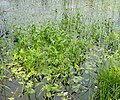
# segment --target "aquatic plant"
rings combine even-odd
[[[97,79],[98,83],[97,82],[98,88],[96,92],[95,97],[96,97],[95,100],[116,100],[120,98],[120,84],[119,80],[120,82],[119,78],[120,68],[116,66],[115,67],[103,68],[101,70],[99,74],[98,75]]]
[[[9,87],[5,82],[7,80],[8,80],[7,70],[5,66],[6,62],[7,64],[6,50],[7,52],[8,43],[7,42],[9,41],[2,36],[0,38],[0,96],[4,98],[6,100],[8,96],[6,95],[6,91],[11,89]]]
[[[39,31],[37,31],[35,26],[33,24],[32,29],[29,33],[20,33],[20,36],[14,38],[17,38],[17,41],[15,42],[14,49],[13,61],[10,65],[9,67],[14,75],[19,78],[21,82],[19,83],[22,84],[26,89],[27,87],[26,93],[31,93],[35,92],[33,86],[36,86],[36,84],[40,84],[44,86],[41,90],[45,93],[44,97],[45,99],[54,97],[54,95],[57,95],[64,96],[64,92],[67,92],[70,97],[73,92],[77,93],[76,92],[78,91],[80,84],[76,84],[78,83],[82,80],[82,76],[81,76],[83,68],[80,64],[85,61],[83,56],[85,52],[84,45],[85,42],[79,41],[78,39],[74,39],[74,38],[75,37],[68,33],[68,35],[65,30],[60,30],[57,26],[50,23],[46,25],[41,27]],[[83,46],[83,49],[79,48]]]
[[[22,85],[22,89],[19,95],[21,97],[27,94],[29,99],[31,99],[31,94],[35,93],[35,98],[37,100],[42,93],[44,93],[43,100],[52,100],[55,96],[60,97],[66,100],[70,99],[75,100],[78,98],[82,99],[82,95],[87,92],[89,92],[88,99],[92,99],[91,93],[93,93],[91,87],[93,90],[95,85],[99,87],[99,84],[95,81],[101,81],[99,77],[103,77],[99,75],[99,70],[105,66],[104,70],[108,67],[110,62],[108,58],[113,56],[114,60],[113,66],[119,66],[119,53],[120,44],[119,46],[120,40],[120,35],[114,31],[114,24],[110,19],[103,21],[98,20],[94,21],[89,24],[86,24],[84,17],[78,13],[77,15],[70,17],[67,13],[63,13],[63,16],[59,24],[54,21],[50,21],[45,24],[42,24],[39,30],[34,24],[30,27],[23,30],[22,28],[15,27],[11,35],[11,41],[8,42],[12,45],[12,51],[10,48],[6,53],[9,58],[9,62],[6,64],[11,73],[11,80],[17,80]],[[13,99],[14,94],[11,98]],[[97,96],[101,99],[102,97]],[[98,77],[97,75],[98,72]],[[101,92],[101,87],[100,90]]]

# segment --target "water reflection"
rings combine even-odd
[[[43,22],[50,19],[60,19],[63,12],[66,11],[71,15],[73,15],[78,11],[82,13],[83,15],[92,19],[100,19],[102,20],[109,17],[113,19],[118,23],[120,19],[119,17],[120,13],[120,5],[119,7],[120,1],[116,0],[98,0],[100,1],[94,0],[57,0],[3,0],[1,1],[0,2],[0,17],[3,17],[3,14],[5,19],[9,19],[8,22],[9,24],[26,25],[31,24],[33,23],[38,24],[41,22]],[[6,14],[4,13],[5,11],[6,13]]]
[[[41,4],[43,8],[44,9],[48,9],[48,0],[41,0]]]

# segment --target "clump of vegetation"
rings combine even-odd
[[[16,79],[17,78],[18,78],[20,82],[19,83],[23,85],[23,90],[20,95],[24,95],[23,92],[25,92],[28,94],[35,93],[36,90],[39,85],[43,86],[41,90],[38,92],[44,91],[44,99],[46,100],[50,100],[55,96],[62,96],[68,98],[73,98],[71,94],[77,93],[81,85],[80,83],[83,77],[82,76],[83,67],[82,64],[85,60],[84,56],[86,51],[86,47],[85,46],[87,41],[81,41],[77,38],[74,37],[74,35],[65,30],[62,29],[53,23],[49,22],[46,26],[41,26],[40,30],[36,30],[35,24],[34,26],[33,24],[30,30],[23,32],[19,29],[13,33],[17,36],[15,36],[14,53],[12,60],[12,61],[9,66],[9,68],[12,72]]]
[[[118,50],[115,50],[117,51],[113,53],[115,54],[110,55],[107,57],[105,59],[103,63],[101,68],[98,70],[97,79],[96,77],[97,82],[96,84],[97,88],[95,92],[94,100],[118,100],[120,97],[120,77],[119,79],[120,75],[120,66],[119,68],[120,64],[120,49],[119,47],[120,45],[118,45]],[[109,51],[108,52],[109,54]]]
[[[78,13],[77,15],[71,17],[64,13],[61,22],[57,23],[53,21],[49,21],[48,23],[44,24],[38,29],[35,25],[31,25],[31,27],[23,30],[23,29],[16,27],[12,31],[11,38],[8,42],[12,47],[12,48],[5,50],[5,56],[7,61],[4,62],[3,68],[10,70],[10,81],[14,80],[18,80],[19,84],[23,85],[19,97],[23,97],[27,93],[29,100],[31,99],[31,94],[35,94],[36,100],[39,98],[42,93],[44,93],[43,100],[52,100],[55,96],[60,97],[64,100],[75,100],[78,98],[82,98],[82,95],[88,91],[96,84],[97,87],[99,87],[95,95],[95,97],[99,98],[100,100],[104,100],[104,96],[101,96],[101,90],[103,86],[102,82],[104,74],[110,76],[109,74],[110,70],[112,73],[112,67],[108,68],[110,64],[109,58],[113,56],[114,60],[113,61],[113,66],[119,66],[120,38],[120,35],[114,31],[114,24],[110,19],[103,21],[94,21],[89,24],[85,24],[85,20],[83,16]],[[100,69],[104,67],[101,66],[106,66],[101,73]],[[14,99],[14,94],[13,96],[8,99]],[[108,74],[103,72],[108,71]],[[92,97],[89,95],[89,100]],[[117,70],[119,68],[113,67]],[[96,75],[93,75],[94,72]],[[14,93],[16,93],[17,89],[16,90]],[[9,47],[8,45],[5,47]],[[111,97],[111,99],[113,98],[115,97]],[[98,79],[95,81],[93,80]],[[104,83],[107,84],[109,83]],[[97,79],[96,76],[97,75]]]
[[[116,66],[114,67],[106,68],[102,68],[99,74],[98,75],[97,79],[98,83],[98,89],[96,93],[96,97],[95,100],[118,100],[120,97],[120,77],[119,79],[120,75],[120,68]]]

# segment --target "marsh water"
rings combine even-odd
[[[3,30],[7,31],[11,31],[13,26],[15,25],[23,27],[27,27],[32,24],[36,24],[38,26],[42,23],[46,22],[49,20],[55,20],[59,21],[62,16],[62,13],[66,11],[71,16],[79,12],[87,19],[94,20],[103,20],[107,18],[110,18],[115,21],[115,26],[119,31],[120,21],[120,1],[118,0],[0,0],[0,33],[1,35]],[[6,83],[10,85],[14,91],[17,86],[18,88],[18,84],[16,83]],[[16,95],[16,100],[27,100],[27,96],[25,96],[22,98],[17,98],[17,96]],[[87,95],[85,95],[83,100],[87,100]],[[31,96],[32,100],[34,100],[34,96]],[[59,100],[59,98],[56,99]],[[87,21],[86,23],[88,23]],[[7,94],[9,94],[8,92]],[[41,98],[40,100],[42,100]]]
[[[87,18],[89,18],[92,20],[97,20],[95,19],[103,20],[106,18],[110,18],[114,20],[116,24],[116,28],[120,27],[119,26],[120,20],[120,1],[118,0],[0,0],[0,28],[9,27],[14,26],[12,25],[26,26],[30,24],[35,24],[39,26],[40,24],[41,23],[42,23],[49,20],[59,20],[61,17],[63,12],[66,11],[70,14],[68,15],[73,15],[78,12],[79,12]]]

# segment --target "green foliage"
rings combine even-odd
[[[41,26],[40,30],[37,31],[35,25],[32,25],[32,28],[28,31],[23,32],[21,31],[18,33],[18,29],[14,33],[17,40],[15,43],[14,47],[14,51],[13,60],[10,64],[9,67],[11,70],[13,74],[17,78],[21,81],[20,84],[24,85],[27,92],[28,93],[33,93],[34,91],[33,85],[37,85],[35,84],[39,82],[39,83],[43,84],[43,86],[42,90],[45,93],[44,98],[50,98],[54,96],[55,95],[60,95],[64,91],[68,92],[68,95],[71,95],[72,92],[78,93],[77,92],[79,89],[80,85],[79,84],[82,79],[81,72],[82,74],[83,67],[80,65],[84,62],[85,58],[82,56],[84,56],[85,50],[84,46],[85,42],[83,41],[79,41],[79,39],[75,39],[73,35],[64,30],[63,30],[53,23],[49,22],[46,26]],[[20,35],[16,35],[16,34],[19,34]],[[79,85],[75,85],[75,84],[77,84]]]
[[[118,100],[120,97],[120,77],[119,79],[120,75],[120,68],[116,66],[115,67],[111,67],[106,69],[106,68],[101,69],[100,74],[99,72],[97,80],[98,82],[98,89],[96,93],[96,97],[95,100]]]
[[[101,65],[103,66],[99,69],[98,73],[96,81],[97,80],[96,86],[98,87],[95,93],[95,98],[93,99],[98,100],[118,100],[120,97],[120,78],[119,80],[120,74],[120,66],[119,68],[120,62],[120,52],[117,52],[120,50],[115,50],[117,51],[113,53],[115,54],[109,55],[109,56],[105,58],[104,62],[105,63]]]
[[[0,96],[4,98],[5,99],[6,99],[6,95],[5,94],[7,90],[10,90],[10,88],[4,83],[7,79],[8,81],[7,71],[6,66],[5,66],[7,62],[7,58],[6,54],[8,47],[8,40],[3,37],[5,36],[0,36]]]
[[[43,91],[44,95],[44,100],[52,100],[56,96],[60,96],[63,100],[67,100],[69,99],[73,100],[77,98],[82,96],[85,92],[89,91],[93,84],[96,84],[99,88],[95,96],[100,100],[104,100],[104,96],[100,98],[101,94],[101,88],[103,84],[100,84],[103,79],[101,80],[103,73],[107,76],[111,70],[108,68],[112,68],[113,66],[119,66],[120,48],[120,34],[114,31],[114,24],[110,19],[103,21],[99,21],[99,20],[91,22],[90,24],[86,24],[84,17],[78,13],[77,15],[71,17],[66,13],[64,13],[62,18],[60,22],[58,23],[50,21],[45,24],[41,25],[39,29],[34,25],[24,30],[20,28],[14,28],[11,37],[10,45],[14,46],[12,48],[5,52],[9,58],[7,62],[7,68],[3,66],[1,68],[5,69],[9,69],[11,73],[11,77],[10,80],[18,79],[18,83],[22,85],[22,90],[19,95],[20,98],[26,93],[29,99],[31,94],[35,93],[36,99],[40,96]],[[43,87],[39,90],[39,94],[36,95],[39,86]],[[96,71],[98,74],[97,79],[95,82],[96,75]],[[99,71],[102,67],[104,72]],[[13,99],[14,94],[13,96],[8,99]],[[108,70],[108,74],[104,73]],[[112,74],[118,74],[117,72]],[[118,68],[114,67],[116,69],[118,70]],[[111,99],[115,97],[110,97]],[[88,83],[88,86],[85,85]],[[106,85],[109,83],[105,83]],[[92,74],[95,73],[95,75]]]

